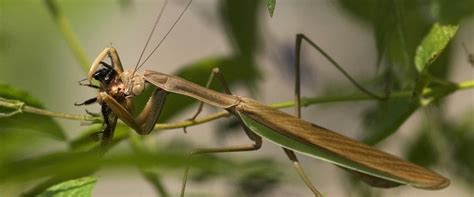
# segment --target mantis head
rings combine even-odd
[[[128,71],[124,71],[120,76],[121,81],[125,84],[125,91],[127,95],[131,95],[135,96],[139,95],[144,91],[145,85],[145,81],[142,75],[131,70],[126,70]]]

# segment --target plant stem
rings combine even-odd
[[[101,118],[88,115],[71,114],[59,112],[55,112],[26,105],[21,101],[17,100],[13,100],[0,98],[0,107],[10,108],[11,109],[15,109],[19,111],[19,113],[28,113],[59,118],[72,120],[91,121],[97,121],[101,120]]]
[[[90,66],[90,62],[76,35],[72,29],[69,22],[63,13],[55,0],[44,0],[45,4],[46,4],[48,9],[62,34],[64,37],[66,42],[69,46],[77,60],[86,73]]]
[[[2,107],[19,110],[20,106],[21,106],[20,113],[29,113],[65,119],[87,121],[98,121],[102,118],[88,115],[81,115],[58,112],[54,112],[30,106],[27,105],[19,105],[24,102],[17,100],[0,99],[0,107]],[[377,98],[363,94],[355,94],[353,95],[331,96],[308,98],[302,98],[301,102],[304,107],[316,104],[334,102],[362,101],[377,100]],[[223,111],[195,119],[192,121],[188,120],[171,123],[160,123],[156,124],[154,130],[166,130],[187,127],[205,123],[221,118],[230,116],[229,112]],[[401,91],[392,93],[388,99],[388,100],[399,99],[404,99],[412,97],[412,91]],[[474,88],[474,80],[470,80],[455,84],[456,90],[465,90]],[[284,102],[276,103],[270,105],[271,107],[278,108],[288,108],[294,106],[294,101],[288,101]],[[425,88],[423,92],[422,96],[426,96],[432,93],[434,90],[430,88]]]
[[[152,165],[138,164],[138,168],[140,171],[143,177],[152,185],[155,190],[159,195],[160,196],[165,197],[170,196],[166,190],[160,178],[160,174],[157,172],[152,170]],[[130,135],[128,138],[129,143],[132,148],[132,149],[137,155],[152,154],[152,150],[150,152],[146,145],[143,141],[143,138],[141,138],[137,135]]]

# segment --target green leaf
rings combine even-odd
[[[408,160],[425,167],[433,166],[435,164],[439,162],[440,157],[440,153],[437,152],[436,146],[430,136],[429,132],[433,131],[430,131],[430,127],[426,125],[424,125],[424,127],[420,129],[418,136],[415,137],[415,142],[410,145],[408,149],[409,150],[407,156]]]
[[[37,196],[40,197],[65,197],[69,196],[82,197],[90,197],[92,194],[92,190],[97,180],[95,177],[85,177],[77,179],[76,179],[63,182],[53,186],[49,188]]]
[[[446,143],[449,147],[447,151],[444,149],[444,154],[449,155],[450,160],[453,164],[453,168],[450,168],[450,170],[463,180],[471,189],[474,185],[474,166],[474,147],[472,144],[474,143],[474,109],[470,107],[467,112],[462,115],[462,117],[452,121],[446,121],[441,129],[443,134],[444,134],[443,139],[446,139]]]
[[[22,184],[27,181],[39,180],[50,177],[82,177],[85,175],[91,174],[101,168],[110,168],[127,167],[140,165],[145,166],[155,166],[159,168],[174,169],[179,169],[181,171],[183,166],[189,166],[196,169],[208,169],[231,173],[237,166],[230,160],[213,157],[217,159],[189,159],[188,152],[179,149],[171,150],[166,149],[162,152],[161,148],[151,153],[147,152],[137,153],[132,153],[125,151],[119,152],[115,154],[109,154],[105,157],[100,157],[97,151],[89,151],[83,152],[77,151],[59,152],[55,152],[33,157],[26,157],[24,156],[20,159],[0,162],[0,184],[11,183],[17,183]]]
[[[75,151],[86,151],[91,150],[99,146],[100,142],[98,138],[98,132],[100,132],[103,127],[102,124],[96,124],[87,128],[83,131],[82,131],[80,136],[75,139],[71,140],[69,144],[71,149]],[[118,123],[115,129],[112,144],[115,144],[123,139],[127,137],[131,129],[127,126],[121,123]]]
[[[425,37],[422,42],[418,47],[416,52],[415,61],[415,65],[418,72],[423,73],[433,61],[437,58],[447,45],[454,36],[457,31],[458,27],[457,25],[441,25],[437,23],[433,25],[430,31]]]
[[[0,118],[1,133],[13,132],[11,133],[20,132],[26,132],[24,131],[33,132],[39,132],[41,133],[59,140],[65,140],[66,138],[64,133],[60,126],[50,117],[26,113],[20,113],[13,116],[4,118]],[[43,108],[42,104],[36,99],[31,96],[27,93],[18,89],[16,89],[8,85],[0,83],[0,98],[2,98],[14,100],[18,100],[25,103],[27,105],[39,108]],[[0,107],[0,113],[9,113],[15,110]]]
[[[270,16],[271,18],[273,15],[276,3],[276,0],[266,0],[267,9],[268,9]]]
[[[258,48],[260,43],[259,40],[259,23],[258,25],[259,19],[260,1],[250,0],[241,0],[237,1],[233,0],[225,0],[219,2],[219,7],[222,23],[223,23],[227,34],[234,49],[233,53],[235,57],[240,59],[242,67],[246,64],[254,64]]]
[[[414,83],[414,78],[418,75],[413,65],[413,61],[416,48],[422,39],[423,35],[422,33],[428,30],[433,19],[430,15],[425,14],[431,12],[427,8],[426,4],[421,2],[408,0],[394,1],[387,1],[365,0],[356,1],[346,0],[338,0],[338,3],[350,14],[362,20],[372,27],[376,43],[377,55],[377,66],[386,70],[387,75],[386,80],[390,82],[392,87],[400,89],[404,89],[408,87],[412,87]]]
[[[258,159],[244,162],[241,167],[245,171],[237,173],[238,179],[237,183],[240,193],[236,196],[266,196],[265,194],[271,190],[277,187],[281,180],[287,176],[282,172],[286,169],[275,161],[271,159],[265,158],[260,158]]]
[[[424,88],[428,86],[431,80],[430,72],[428,74],[428,69],[441,53],[455,34],[458,28],[458,25],[442,25],[435,23],[428,34],[424,38],[420,45],[418,46],[415,57],[415,65],[417,70],[420,74],[417,79],[413,93],[413,97],[419,97]]]
[[[391,135],[397,131],[397,130],[420,106],[418,101],[413,99],[403,99],[401,100],[392,100],[380,102],[379,103],[376,109],[369,113],[367,113],[371,115],[366,116],[366,125],[369,125],[368,132],[362,141],[367,144],[373,145],[383,140]]]
[[[438,14],[439,21],[446,24],[459,24],[463,19],[471,17],[474,15],[474,1],[470,0],[459,0],[454,2],[450,0],[437,0],[431,2],[435,5],[429,7],[436,9],[434,13]]]
[[[24,157],[25,155],[29,155],[36,152],[42,148],[46,144],[52,144],[55,142],[62,142],[66,137],[59,125],[50,117],[37,115],[28,113],[18,113],[9,117],[0,117],[0,163]],[[12,99],[3,101],[8,102],[14,102],[18,100],[20,105],[22,101],[27,105],[42,108],[40,102],[29,95],[25,92],[0,83],[0,98],[5,99]],[[0,107],[0,113],[9,113],[17,109],[13,109]]]

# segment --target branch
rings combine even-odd
[[[21,113],[28,113],[65,119],[87,121],[100,121],[102,118],[88,115],[81,115],[50,111],[26,105],[24,102],[17,100],[12,100],[0,98],[0,107],[15,109],[13,112],[6,114],[0,114],[0,117],[9,117]],[[369,95],[361,94],[355,94],[353,95],[331,96],[308,98],[302,98],[301,102],[302,106],[308,106],[323,103],[338,102],[379,100]],[[188,120],[171,123],[160,123],[156,124],[154,130],[165,130],[188,127],[205,123],[221,118],[231,116],[227,111],[223,111],[192,120],[194,121]],[[388,100],[399,99],[406,99],[412,97],[412,91],[401,91],[392,93],[388,99]],[[454,84],[454,90],[465,90],[474,88],[474,80]],[[281,108],[287,108],[295,106],[294,101],[285,101],[287,102],[274,103],[269,106],[280,109]],[[422,96],[430,96],[435,90],[431,88],[425,88],[423,92]]]
[[[66,42],[83,69],[87,72],[89,69],[90,63],[89,59],[86,54],[85,51],[81,45],[77,36],[72,29],[69,22],[63,13],[55,0],[45,0],[44,2],[62,34]]]
[[[0,118],[5,117],[9,117],[22,113],[28,113],[59,118],[72,120],[91,121],[100,121],[101,119],[100,117],[96,117],[88,115],[71,114],[59,112],[55,112],[46,110],[39,108],[27,105],[22,101],[18,100],[14,100],[2,98],[0,96],[0,107],[10,108],[11,109],[16,109],[13,112],[0,114]]]

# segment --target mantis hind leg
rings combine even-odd
[[[219,68],[218,67],[214,67],[216,68],[213,68],[207,82],[205,87],[208,88],[209,88],[214,78],[217,76],[222,86],[227,94],[232,94],[230,90],[230,89],[225,81],[223,76]],[[191,118],[190,118],[186,120],[193,121],[194,121],[201,112],[204,104],[205,103],[201,101],[198,108],[196,112]],[[184,132],[187,133],[186,128],[187,127],[183,127]]]

